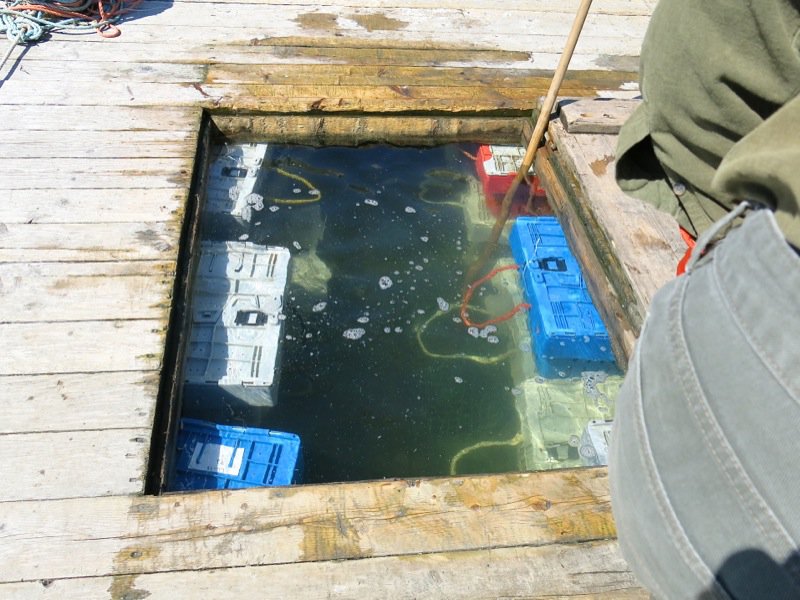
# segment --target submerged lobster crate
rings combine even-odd
[[[536,363],[540,374],[546,377],[563,377],[580,374],[581,370],[614,369],[614,358],[608,332],[590,296],[578,263],[570,251],[562,229],[556,217],[520,217],[514,223],[509,240],[514,258],[519,266],[526,298],[531,305],[529,321],[535,348]]]
[[[209,212],[227,214],[249,221],[253,210],[263,210],[263,198],[255,192],[269,148],[269,144],[251,143],[233,146],[214,160],[209,167],[206,197],[206,208]]]
[[[244,488],[250,487],[290,485],[301,481],[302,459],[300,437],[294,434],[258,428],[230,426],[183,418],[178,433],[174,471],[169,488],[173,491]]]
[[[194,288],[191,329],[184,370],[185,382],[190,385],[219,387],[250,406],[274,406],[276,402],[282,323],[283,295],[287,279],[290,254],[286,248],[262,246],[246,242],[203,242]]]

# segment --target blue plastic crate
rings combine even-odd
[[[509,240],[514,258],[519,266],[525,295],[531,306],[529,321],[535,348],[537,366],[544,377],[570,376],[576,373],[566,373],[565,369],[573,371],[577,368],[586,369],[586,363],[595,368],[601,368],[596,363],[614,363],[614,358],[607,330],[591,299],[578,263],[570,251],[561,226],[555,217],[519,217],[514,223]]]
[[[181,421],[177,442],[175,468],[170,487],[174,491],[210,489],[223,489],[290,485],[299,481],[302,462],[300,438],[294,434],[264,429],[222,425],[184,417]]]

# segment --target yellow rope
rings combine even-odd
[[[278,167],[270,167],[278,173],[284,176],[295,180],[305,185],[310,191],[314,189],[317,193],[314,197],[301,199],[295,198],[270,198],[271,201],[276,204],[293,205],[300,205],[318,202],[322,199],[322,192],[308,180],[301,176],[284,170]]]
[[[420,325],[416,327],[416,335],[419,346],[425,355],[431,358],[444,359],[467,360],[486,365],[492,365],[504,361],[514,353],[514,349],[509,350],[501,355],[491,357],[487,357],[462,353],[448,354],[450,355],[434,353],[427,348],[422,339],[422,334],[431,322],[444,315],[448,314],[454,310],[453,306],[458,305],[451,305],[451,308],[446,311],[438,311]],[[471,306],[468,307],[472,311],[487,313],[485,310]]]
[[[482,441],[462,449],[451,459],[450,466],[450,475],[455,476],[456,474],[458,462],[467,454],[476,450],[484,448],[494,447],[509,446],[513,447],[521,444],[524,440],[522,433],[520,431],[511,438],[507,440],[500,440]]]

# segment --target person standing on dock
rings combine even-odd
[[[697,241],[683,275],[664,286],[654,298],[619,397],[610,453],[611,500],[622,552],[640,581],[658,598],[800,598],[800,309],[800,255],[800,4],[797,0],[727,1],[662,0],[654,11],[641,53],[642,103],[619,134],[617,177],[622,190],[676,216],[689,242]]]

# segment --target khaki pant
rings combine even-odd
[[[618,400],[610,457],[612,505],[622,551],[639,580],[658,598],[800,598],[800,565],[797,552],[800,528],[800,258],[785,241],[770,210],[750,212],[742,224],[707,253],[688,274],[671,281],[655,297]]]

